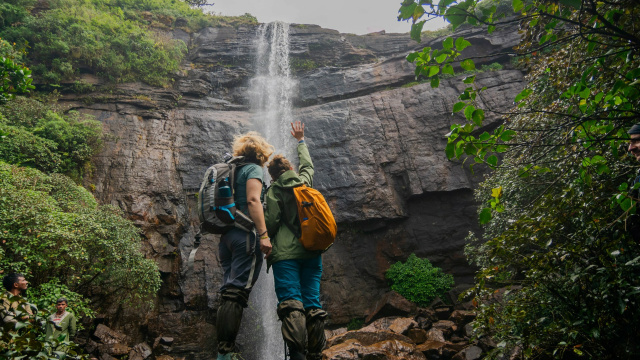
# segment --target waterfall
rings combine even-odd
[[[290,124],[293,120],[292,111],[292,98],[298,82],[291,77],[289,62],[289,24],[278,22],[260,25],[256,39],[256,49],[255,76],[251,79],[249,93],[254,125],[276,149],[276,153],[281,153],[293,161],[295,153],[294,140],[289,133]]]
[[[256,39],[255,76],[250,80],[249,93],[254,127],[276,148],[276,154],[280,153],[296,163],[295,140],[290,134],[290,124],[293,120],[292,113],[292,99],[297,83],[290,75],[289,58],[289,24],[278,22],[260,25]],[[265,261],[259,278],[252,291],[249,307],[242,322],[244,330],[241,337],[245,343],[243,357],[249,360],[277,360],[284,359],[284,344],[276,311],[277,301],[274,288],[273,272],[266,274],[266,261]]]

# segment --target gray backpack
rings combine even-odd
[[[195,236],[193,248],[188,259],[188,269],[192,272],[196,253],[200,243],[202,232],[216,234],[223,234],[235,227],[247,231],[247,254],[253,254],[255,246],[248,233],[254,233],[255,239],[255,225],[251,218],[236,208],[234,196],[235,177],[237,169],[246,164],[243,157],[238,156],[231,158],[225,162],[211,166],[206,171],[198,193],[197,210],[200,223],[200,230]]]
[[[205,174],[199,190],[197,208],[199,219],[203,230],[209,233],[218,234],[222,234],[234,227],[250,232],[254,230],[254,223],[248,216],[236,208],[234,196],[234,191],[236,170],[244,165],[244,157],[237,156],[230,159],[224,163],[216,164],[208,168]]]

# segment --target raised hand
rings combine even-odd
[[[304,140],[304,125],[301,121],[291,122],[292,132],[291,130],[291,135],[299,141]]]

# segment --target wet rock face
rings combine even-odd
[[[291,26],[292,63],[309,60],[313,66],[293,68],[300,81],[295,117],[306,122],[307,140],[316,170],[314,185],[324,193],[340,226],[336,243],[324,256],[322,298],[333,324],[344,324],[355,318],[366,318],[370,309],[389,289],[383,274],[391,264],[415,253],[456,276],[458,283],[470,283],[473,272],[461,252],[468,232],[478,228],[472,190],[481,177],[474,176],[457,162],[450,162],[443,155],[450,124],[463,121],[462,114],[451,115],[451,109],[464,85],[456,78],[442,80],[439,88],[433,89],[427,84],[399,87],[413,79],[413,67],[403,59],[410,50],[438,43],[434,40],[419,45],[409,39],[407,34],[352,36],[313,26]],[[222,160],[235,135],[254,129],[247,103],[247,83],[253,72],[253,40],[256,28],[241,28],[205,29],[196,34],[175,33],[190,44],[188,59],[172,88],[160,89],[138,84],[123,84],[111,93],[64,97],[63,101],[80,111],[94,115],[108,135],[100,155],[96,157],[93,176],[84,180],[101,202],[117,205],[142,229],[142,251],[158,263],[163,281],[153,312],[111,318],[109,327],[126,330],[131,337],[130,347],[162,337],[173,337],[172,354],[188,354],[195,359],[208,359],[215,351],[215,313],[218,289],[222,275],[217,254],[217,237],[205,236],[197,255],[193,272],[188,272],[186,263],[198,225],[194,197],[206,167]],[[524,85],[523,74],[516,69],[476,74],[478,85],[488,87],[479,100],[479,105],[506,110]],[[465,30],[465,36],[478,46],[479,55],[504,50],[514,44],[514,30],[486,35],[483,30]],[[486,113],[489,128],[499,120],[496,116]],[[395,341],[383,346],[402,349],[403,345]]]

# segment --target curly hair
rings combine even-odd
[[[283,155],[279,154],[274,156],[274,157],[270,162],[267,167],[269,172],[274,182],[285,172],[292,169],[292,165],[289,160],[283,156]]]
[[[235,136],[232,148],[234,156],[244,156],[247,161],[255,163],[262,166],[266,163],[274,151],[274,147],[267,142],[260,134],[254,131],[252,131],[245,134]]]

